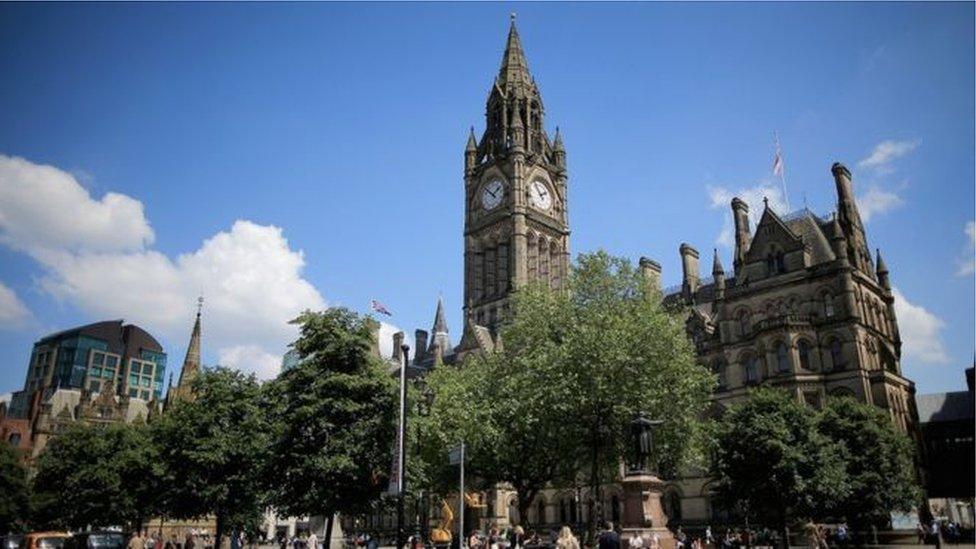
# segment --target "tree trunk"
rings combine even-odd
[[[327,516],[326,527],[324,535],[324,539],[322,541],[324,549],[330,549],[331,545],[331,540],[333,528],[333,522],[335,516],[333,512],[329,511]],[[316,548],[310,548],[313,549],[318,549]]]
[[[527,515],[533,499],[534,499],[538,491],[534,489],[520,488],[522,489],[517,488],[517,499],[518,525],[522,525],[523,529],[527,523],[528,525]]]
[[[590,545],[595,547],[596,537],[596,514],[595,510],[596,500],[599,490],[599,443],[595,437],[592,449],[589,502],[590,500],[589,515],[587,519],[588,526],[587,541]]]
[[[783,549],[789,549],[790,545],[789,541],[789,537],[790,533],[788,524],[786,520],[784,520],[781,525],[781,529],[780,531],[782,539],[782,545]]]
[[[222,513],[219,510],[216,514],[215,526],[214,549],[222,549],[222,541],[224,526],[224,518]]]

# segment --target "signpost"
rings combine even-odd
[[[459,540],[459,548],[464,549],[466,538],[464,527],[465,493],[464,480],[465,444],[462,441],[459,446],[452,448],[449,452],[450,465],[460,465],[459,512],[459,526],[458,530]]]

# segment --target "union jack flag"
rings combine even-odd
[[[391,312],[380,302],[374,299],[375,300],[371,300],[371,306],[372,310],[378,313],[383,314],[389,316],[393,316]]]

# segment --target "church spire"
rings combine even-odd
[[[432,329],[429,351],[433,351],[435,345],[440,346],[441,351],[446,355],[452,351],[453,347],[450,341],[449,335],[449,331],[444,312],[443,305],[443,300],[440,296],[438,300]]]
[[[508,95],[512,92],[527,91],[532,88],[534,83],[531,76],[515,22],[515,14],[512,12],[510,28],[502,61],[496,82],[499,88]]]
[[[194,325],[192,331],[190,340],[182,367],[177,387],[177,391],[181,394],[186,394],[190,389],[190,385],[200,369],[201,355],[201,313],[203,301],[203,297],[199,297],[197,301],[197,311]]]

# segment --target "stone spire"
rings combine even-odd
[[[880,249],[876,249],[876,273],[879,284],[887,290],[891,289],[889,277],[889,272],[880,252]]]
[[[471,126],[466,146],[466,152],[477,152],[477,142],[473,126]]]
[[[199,297],[197,303],[197,311],[195,320],[185,358],[182,366],[178,383],[176,389],[176,398],[186,398],[190,396],[191,388],[193,380],[199,372],[201,360],[201,313],[203,301],[203,297]]]
[[[496,83],[500,89],[510,96],[512,91],[520,95],[528,95],[527,91],[535,87],[529,70],[515,22],[514,12],[511,16],[511,24],[501,65]]]
[[[435,346],[439,346],[442,354],[449,354],[453,348],[449,336],[449,330],[444,313],[442,296],[438,299],[431,335],[430,347],[427,352],[432,352]]]

